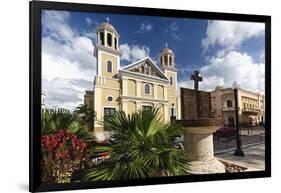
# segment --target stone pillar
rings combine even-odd
[[[141,97],[141,81],[140,80],[136,80],[136,95],[137,97]]]
[[[169,104],[164,104],[164,108],[163,106],[164,110],[163,108],[164,116],[163,114],[164,120],[165,122],[170,121],[169,117],[170,111],[169,113],[170,108],[169,110]]]
[[[214,158],[213,143],[213,138],[212,133],[205,133],[191,132],[191,131],[187,129],[184,136],[184,143],[185,149],[189,156],[188,157],[189,161],[208,161]],[[200,130],[203,128],[197,128],[196,129]]]
[[[105,138],[103,125],[101,121],[103,121],[103,107],[101,103],[94,103],[94,109],[96,113],[96,121],[94,123],[94,134],[97,141],[103,141]],[[95,92],[94,96],[94,100],[97,101],[102,101],[102,89],[98,87],[95,87],[94,93]]]
[[[122,77],[122,94],[123,96],[127,96],[128,94],[128,82],[127,78]]]
[[[122,109],[127,115],[128,111],[128,101],[124,99],[122,99]]]
[[[157,89],[158,85],[157,84],[153,84],[153,93],[154,99],[157,99],[158,95],[157,97]]]
[[[162,87],[164,88],[164,100],[168,100],[168,87],[166,86]]]
[[[219,161],[214,157],[213,142],[213,133],[223,124],[223,120],[215,119],[205,119],[187,120],[177,121],[184,126],[184,147],[187,154],[188,162],[188,174],[199,174],[220,173],[225,173],[225,168],[224,164]]]
[[[136,111],[137,111],[142,109],[142,105],[141,107],[142,103],[140,101],[136,101]]]

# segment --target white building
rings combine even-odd
[[[255,93],[239,88],[238,89],[238,98],[239,120],[240,124],[245,125],[250,125],[248,124],[256,125],[260,123],[265,121],[265,99],[264,95],[260,95],[259,93]],[[235,111],[234,96],[234,92],[232,88],[224,88],[218,86],[215,90],[211,92],[211,96],[212,112],[213,116],[217,118],[223,118],[226,125],[234,125],[235,121]]]

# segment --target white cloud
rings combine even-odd
[[[122,44],[120,45],[121,55],[121,60],[125,60],[130,62],[134,62],[138,60],[142,59],[149,56],[149,51],[150,51],[149,47],[145,46],[134,45],[130,45],[126,43],[127,44]]]
[[[172,22],[169,26],[165,31],[170,33],[171,37],[175,40],[177,41],[181,41],[182,40],[182,36],[183,36],[179,31],[179,26],[176,22]]]
[[[94,22],[88,17],[86,17],[85,20],[88,25],[90,25]]]
[[[96,60],[93,54],[94,47],[91,39],[84,34],[80,34],[69,26],[68,23],[70,16],[68,12],[60,11],[43,11],[42,23],[43,31],[46,35],[42,39],[42,76],[44,80],[42,86],[43,90],[46,91],[47,95],[46,101],[48,101],[47,106],[65,107],[72,108],[77,104],[83,102],[83,95],[86,88],[89,89],[88,82],[93,80],[96,68]],[[76,80],[80,80],[80,89],[76,88],[74,90]]]
[[[232,87],[233,82],[235,81],[239,84],[241,88],[252,91],[253,92],[257,92],[264,93],[265,81],[265,63],[255,63],[252,58],[248,54],[235,51],[231,51],[221,56],[216,56],[211,58],[209,63],[202,67],[199,71],[203,78],[203,82],[200,83],[200,89],[209,91],[214,90],[216,86]],[[187,81],[180,82],[178,86],[193,88],[193,81],[189,80],[185,80]]]
[[[236,81],[240,86],[240,87],[250,91],[264,93],[265,85],[265,66],[262,53],[260,58],[260,62],[254,62],[253,58],[248,54],[239,50],[240,45],[241,45],[251,38],[260,36],[264,34],[265,26],[261,23],[245,22],[223,21],[209,21],[206,32],[206,37],[202,39],[203,53],[210,47],[216,45],[220,46],[214,55],[205,57],[206,65],[198,69],[203,77],[203,81],[199,86],[204,90],[214,90],[216,86],[232,87],[233,82]],[[193,85],[191,80],[185,81],[190,83],[188,85]]]
[[[139,30],[136,32],[139,33],[149,32],[153,29],[153,25],[148,22],[149,21],[146,21],[142,22],[142,23]]]
[[[177,22],[172,22],[169,27],[171,31],[178,31],[179,27],[176,23]]]
[[[260,59],[259,57],[260,61],[260,62],[265,63],[265,54],[263,50],[260,55]]]
[[[243,43],[242,42],[250,38],[258,36],[264,33],[265,29],[265,25],[262,23],[246,22],[224,21],[219,21],[215,20],[213,21],[209,21],[208,24],[206,33],[206,37],[202,40],[202,46],[206,49],[210,46],[217,44],[226,48],[229,50],[239,46]]]
[[[68,12],[64,11],[53,11],[49,10],[47,11],[43,11],[42,18],[42,26],[43,32],[48,33],[50,37],[54,38],[57,40],[61,40],[61,41],[65,40],[66,41],[72,39],[74,35],[75,35],[73,31],[67,23],[70,17],[70,15]]]
[[[43,79],[43,84],[45,89],[47,90],[46,101],[45,101],[47,108],[66,108],[72,110],[77,106],[82,103],[83,103],[83,95],[87,89],[92,89],[92,81],[86,81],[82,79],[72,79],[60,78],[56,78],[51,80]]]

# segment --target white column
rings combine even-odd
[[[141,104],[143,104],[139,101],[136,101],[136,111],[141,110],[141,106],[142,108]]]
[[[164,120],[165,122],[170,121],[169,118],[169,104],[164,104]]]
[[[153,90],[154,88],[153,93],[154,99],[157,99],[158,95],[157,97],[157,91],[158,85],[157,84],[153,84]]]
[[[123,96],[127,96],[128,94],[128,82],[127,78],[122,77],[122,94]]]
[[[177,104],[177,119],[181,119],[181,99],[178,95],[176,102],[177,102],[176,106]]]
[[[127,115],[128,111],[128,101],[123,99],[122,100],[122,109]]]
[[[137,97],[141,97],[141,81],[140,80],[136,80],[136,95]]]
[[[167,86],[164,86],[164,100],[168,100],[168,90]]]
[[[97,44],[101,44],[100,36],[100,32],[98,32],[97,35]]]

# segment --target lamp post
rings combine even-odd
[[[239,127],[239,115],[238,110],[239,112],[238,105],[238,86],[236,82],[234,82],[233,85],[234,96],[235,106],[235,117],[236,123],[235,121],[236,129],[236,151],[235,149],[234,155],[239,156],[244,156],[244,153],[242,149],[241,148],[241,143]]]

